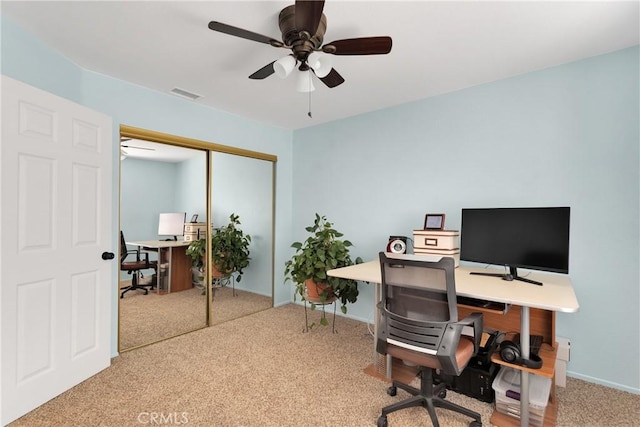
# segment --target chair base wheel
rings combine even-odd
[[[387,394],[390,396],[396,396],[397,392],[397,387],[395,386],[390,386],[387,390]]]
[[[380,416],[377,421],[377,427],[387,427],[388,423],[387,422],[387,417],[385,416]]]
[[[470,422],[469,427],[482,427],[482,423],[478,421],[474,420],[475,421]]]

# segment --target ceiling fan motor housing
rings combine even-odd
[[[316,32],[306,41],[301,36],[301,30],[297,29],[295,23],[295,5],[290,5],[282,10],[279,15],[279,25],[282,35],[282,39],[286,46],[291,46],[294,55],[298,61],[305,62],[309,54],[315,50],[318,50],[322,44],[327,24],[326,17],[323,13]]]

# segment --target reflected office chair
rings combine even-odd
[[[420,390],[395,380],[386,392],[395,397],[398,387],[409,393],[412,397],[385,407],[377,421],[378,427],[387,427],[387,415],[395,411],[414,406],[423,406],[428,412],[435,427],[439,427],[435,406],[458,412],[474,419],[468,425],[475,427],[482,426],[480,414],[445,400],[446,391],[444,382],[434,387],[433,380],[434,369],[446,374],[458,376],[478,350],[483,326],[482,313],[474,313],[458,322],[453,258],[444,257],[437,261],[431,261],[423,256],[396,256],[380,252],[382,286],[382,299],[379,306],[380,312],[377,347],[378,352],[419,366]]]
[[[139,281],[142,276],[141,270],[150,269],[155,269],[157,278],[157,261],[149,261],[149,252],[140,251],[140,247],[136,250],[128,250],[124,236],[121,230],[120,235],[121,248],[120,265],[120,271],[126,271],[132,275],[131,285],[123,288],[121,290],[120,298],[123,298],[125,293],[132,290],[144,290],[144,295],[148,294],[148,289],[152,289],[156,286],[154,283],[146,284],[140,284]],[[135,255],[135,261],[131,260],[127,262],[128,255]]]

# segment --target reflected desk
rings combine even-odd
[[[557,344],[555,340],[555,311],[575,313],[579,306],[570,278],[565,275],[555,274],[533,273],[526,277],[543,282],[542,287],[518,281],[505,281],[501,278],[469,274],[473,272],[503,272],[499,270],[459,267],[455,271],[456,291],[457,295],[507,304],[506,312],[474,307],[458,305],[460,319],[472,312],[483,312],[484,327],[508,332],[520,330],[522,346],[522,358],[529,358],[529,338],[531,333],[543,336],[543,342],[551,344],[552,349],[539,353],[543,360],[543,367],[539,369],[531,369],[503,362],[497,353],[491,358],[493,362],[509,366],[521,371],[521,414],[520,425],[529,426],[529,373],[554,378]],[[331,270],[326,273],[330,276],[351,279],[376,284],[375,293],[375,306],[380,300],[380,290],[381,274],[379,260]],[[555,387],[552,387],[551,400],[545,415],[545,425],[555,425],[557,406],[555,395]],[[490,422],[494,425],[518,425],[517,419],[495,412]],[[375,309],[374,364],[379,360],[375,347],[379,317],[379,311]],[[385,362],[387,378],[391,377],[391,361],[389,357]],[[415,255],[394,255],[399,258],[415,258]]]
[[[127,241],[127,245],[133,245],[141,247],[139,248],[158,252],[157,290],[159,294],[162,291],[167,293],[185,290],[193,287],[191,270],[192,264],[191,258],[186,254],[186,250],[191,242],[180,241],[149,240],[151,241]]]

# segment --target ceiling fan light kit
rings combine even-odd
[[[332,69],[332,61],[330,57],[326,55],[323,55],[317,52],[312,52],[308,57],[307,61],[309,65],[313,70],[316,75],[320,78],[326,77]]]
[[[274,62],[273,66],[275,74],[282,79],[286,78],[292,71],[295,68],[297,60],[291,55],[286,56],[281,58]]]
[[[296,91],[305,93],[314,91],[315,89],[312,78],[311,71],[299,71],[298,75],[298,79],[296,87]]]
[[[274,61],[250,75],[250,79],[263,79],[275,73],[281,78],[287,77],[298,64],[299,72],[297,90],[303,92],[309,92],[313,90],[312,74],[316,75],[327,87],[332,88],[344,83],[344,79],[332,66],[331,59],[326,55],[371,55],[386,54],[391,51],[392,39],[387,36],[354,38],[339,40],[323,45],[324,35],[327,28],[327,20],[323,12],[324,0],[319,1],[297,0],[294,5],[287,6],[280,12],[278,21],[282,37],[282,41],[237,27],[215,21],[211,21],[208,26],[211,30],[280,48],[285,48],[291,50],[291,54]],[[301,90],[304,84],[306,90]]]

